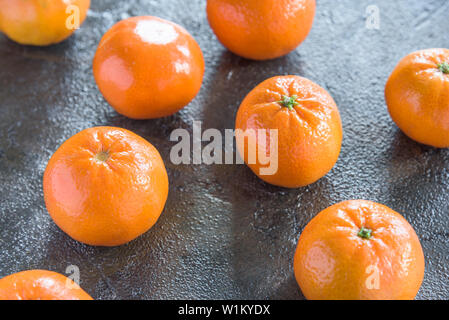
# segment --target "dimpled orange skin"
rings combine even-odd
[[[182,27],[174,23],[155,17],[146,16],[131,18],[121,21],[112,27],[102,38],[95,55],[93,63],[93,70],[96,82],[101,92],[110,105],[119,113],[130,118],[139,119],[157,118],[172,115],[190,103],[200,90],[205,68],[205,64],[200,47],[191,35]]]
[[[70,279],[58,273],[44,270],[29,270],[13,274],[0,279],[0,300],[93,300],[92,297],[83,290],[74,282]]]
[[[449,65],[446,73],[439,69],[439,65],[445,62],[449,64],[449,49],[428,49],[412,53],[401,60],[391,75],[386,85],[385,94],[389,112],[393,120],[408,137],[420,143],[440,148],[449,148]]]
[[[70,36],[76,30],[68,28],[66,22],[69,21],[69,27],[73,22],[72,15],[75,11],[67,10],[68,6],[73,5],[79,8],[79,21],[81,25],[85,19],[90,5],[90,0],[0,0],[0,30],[8,36],[13,41],[26,45],[45,46],[61,42]]]
[[[334,101],[325,89],[307,79],[297,76],[277,76],[264,81],[249,93],[242,103],[238,111],[236,121],[236,128],[243,132],[253,130],[258,133],[260,129],[278,129],[278,169],[276,173],[271,175],[261,175],[261,167],[266,169],[267,165],[262,164],[259,158],[253,164],[249,163],[249,153],[248,144],[251,143],[250,139],[237,139],[237,147],[240,154],[252,171],[263,180],[274,185],[290,188],[296,188],[308,185],[318,180],[330,171],[337,161],[340,152],[342,140],[342,125],[338,109]],[[279,102],[284,95],[290,97],[297,94],[297,105],[291,110]],[[267,140],[266,155],[270,155],[270,142]],[[258,137],[255,142],[259,148]],[[236,137],[241,136],[237,130]]]
[[[306,226],[299,239],[294,259],[294,270],[297,282],[306,298],[313,300],[405,300],[414,299],[421,285],[424,275],[425,262],[421,244],[415,232],[409,223],[398,213],[383,205],[369,201],[361,200],[353,200],[339,203],[328,208],[320,213]],[[363,238],[358,235],[362,227],[372,230],[371,238]]]
[[[232,52],[246,58],[256,60],[264,60],[277,58],[285,55],[294,50],[300,43],[304,41],[311,30],[314,18],[316,5],[315,0],[207,0],[207,12],[209,23],[220,42]]]
[[[168,177],[163,161],[156,148],[144,139],[125,129],[110,127],[96,127],[84,130],[67,140],[52,156],[45,171],[43,184],[45,202],[50,215],[59,227],[74,239],[90,245],[105,246],[115,246],[129,242],[145,232],[155,224],[163,209],[168,195]]]

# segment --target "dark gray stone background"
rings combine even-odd
[[[204,0],[132,0],[128,1],[94,0],[87,20],[74,36],[61,44],[40,48],[22,46],[0,37],[0,277],[26,269],[42,268],[64,273],[68,265],[80,266],[82,287],[97,299],[303,299],[293,275],[292,261],[298,237],[305,226],[318,212],[339,201],[362,198],[380,202],[403,214],[416,230],[422,242],[426,260],[426,274],[418,299],[449,299],[449,192],[449,153],[415,143],[402,134],[389,117],[384,100],[384,84],[400,58],[415,50],[433,47],[449,47],[449,0],[412,0],[318,0],[316,19],[312,31],[306,41],[288,56],[272,61],[254,62],[233,55],[219,44],[207,23]],[[174,165],[169,161],[170,148],[176,143],[169,141],[170,132],[181,127],[191,131],[193,120],[203,120],[203,128],[233,129],[238,105],[251,89],[266,78],[286,74],[297,74],[311,79],[328,90],[339,106],[344,127],[344,139],[340,159],[330,174],[311,186],[294,190],[282,189],[263,183],[244,165]],[[62,142],[83,129],[100,125],[125,127],[144,137],[157,147],[165,160],[170,180],[170,191],[165,210],[155,227],[136,240],[126,245],[112,248],[92,247],[76,242],[63,233],[51,220],[45,208],[42,191],[42,178],[48,159]],[[155,15],[181,24],[197,39],[203,51],[206,63],[206,72],[201,92],[192,103],[176,115],[158,120],[134,121],[118,115],[103,99],[95,84],[91,68],[96,47],[102,35],[117,21],[134,15]],[[365,29],[365,7],[373,4],[380,8],[381,20],[380,30]]]

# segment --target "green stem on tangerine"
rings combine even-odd
[[[362,227],[357,235],[363,239],[365,239],[369,240],[372,236],[372,230],[364,227]]]
[[[438,69],[442,72],[446,74],[449,74],[449,63],[447,62],[443,62],[440,64],[438,64]]]
[[[277,103],[279,103],[283,106],[288,108],[289,110],[293,110],[293,107],[298,105],[299,103],[295,100],[299,98],[298,97],[297,95],[293,95],[290,97],[286,95],[283,95],[281,101],[277,101]]]

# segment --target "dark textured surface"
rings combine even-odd
[[[317,14],[312,32],[302,46],[286,57],[266,62],[249,61],[230,54],[217,42],[206,20],[204,0],[132,0],[128,1],[94,0],[87,21],[73,37],[61,44],[45,48],[24,47],[0,37],[0,277],[25,269],[40,268],[64,273],[68,265],[80,266],[82,287],[96,299],[231,298],[256,299],[300,299],[302,295],[293,277],[292,259],[299,234],[312,217],[326,207],[342,200],[361,198],[380,202],[403,214],[416,230],[422,242],[426,260],[426,274],[418,299],[449,298],[449,152],[420,145],[406,138],[388,117],[383,95],[385,81],[400,58],[414,50],[432,47],[449,47],[449,0],[412,0],[318,0]],[[344,127],[344,139],[340,159],[330,174],[311,186],[295,190],[282,189],[262,183],[245,165],[172,165],[169,159],[170,149],[175,143],[168,140],[171,131],[180,127],[191,130],[193,120],[203,120],[203,128],[232,128],[239,103],[252,88],[269,76],[295,74],[307,77],[328,89],[340,108]],[[72,240],[56,227],[46,212],[42,192],[42,176],[49,158],[62,142],[82,129],[98,125],[110,125],[124,127],[146,138],[159,149],[166,163],[171,185],[166,209],[154,228],[128,245],[112,248],[90,247]],[[188,107],[172,117],[148,121],[134,121],[118,115],[108,105],[97,90],[91,70],[92,58],[102,34],[117,21],[130,16],[147,14],[159,16],[183,25],[197,39],[205,55],[206,73],[201,93]],[[365,28],[365,7],[375,4],[380,8],[381,22],[379,31]]]

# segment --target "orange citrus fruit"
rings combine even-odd
[[[314,18],[316,5],[315,0],[207,0],[207,12],[209,23],[220,42],[232,52],[245,58],[257,60],[264,60],[276,58],[287,54],[295,49],[307,36],[311,30]]]
[[[383,205],[369,201],[361,200],[353,200],[339,203],[324,210],[311,220],[300,236],[294,259],[294,270],[297,282],[306,298],[316,300],[391,300],[414,299],[423,281],[425,264],[422,248],[419,240],[411,225],[398,213]]]
[[[157,118],[172,115],[190,103],[199,92],[202,82],[205,66],[201,49],[192,36],[182,27],[174,23],[152,16],[128,18],[117,23],[103,36],[96,52],[93,63],[93,71],[96,82],[101,92],[110,105],[119,113],[130,118],[139,119]]]
[[[411,53],[400,61],[389,78],[385,90],[385,94],[389,112],[393,120],[406,135],[417,142],[440,148],[449,148],[449,49],[428,49]]]
[[[56,272],[41,270],[29,270],[13,274],[0,279],[0,300],[92,300],[92,298],[73,281],[70,279]]]
[[[342,125],[338,109],[333,99],[326,90],[309,80],[298,76],[277,76],[269,79],[261,83],[246,96],[239,108],[236,119],[236,128],[237,148],[242,157],[254,173],[268,183],[283,187],[294,188],[305,186],[318,180],[330,171],[337,161],[340,151],[342,140]],[[277,161],[277,170],[267,174],[262,174],[262,169],[268,166],[259,156],[251,162],[251,150],[259,152],[267,157]],[[255,136],[252,140],[250,136],[244,134],[255,132]],[[274,134],[273,130],[277,130],[276,141],[272,139]],[[261,138],[265,131],[266,141]]]
[[[90,4],[90,0],[0,0],[0,31],[6,34],[9,38],[18,43],[28,45],[45,46],[61,42],[67,38],[82,24],[86,17]]]
[[[45,201],[49,214],[60,228],[73,238],[86,244],[104,246],[115,246],[129,242],[150,229],[157,221],[164,207],[168,193],[168,176],[162,159],[156,148],[144,139],[128,130],[111,127],[96,127],[84,130],[64,142],[51,158],[45,171],[43,184]]]

